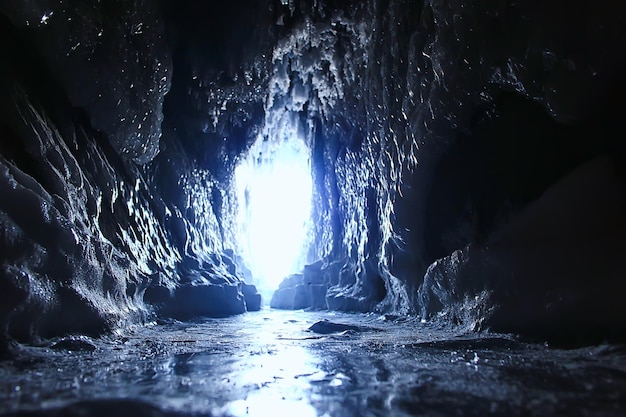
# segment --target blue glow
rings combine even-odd
[[[249,156],[238,165],[235,171],[235,182],[238,204],[239,245],[244,259],[250,269],[257,284],[271,290],[276,289],[284,277],[301,269],[305,261],[305,248],[309,227],[311,208],[312,183],[310,167],[310,151],[301,139],[296,138],[273,143],[259,139],[250,151]]]

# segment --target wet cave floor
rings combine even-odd
[[[125,330],[119,334],[80,343],[60,343],[55,347],[26,347],[15,360],[0,362],[0,415],[7,416],[183,416],[394,416],[417,415],[435,416],[534,415],[626,416],[626,345],[604,345],[575,349],[555,349],[545,345],[521,343],[508,335],[461,333],[415,320],[376,315],[272,310],[265,309],[259,312],[228,318],[166,323]],[[315,327],[319,333],[307,329],[325,319]]]

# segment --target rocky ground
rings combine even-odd
[[[81,337],[60,339],[41,347],[24,347],[15,359],[0,363],[0,415],[5,416],[98,416],[102,415],[163,416],[394,416],[417,415],[440,416],[460,415],[539,416],[557,415],[580,416],[623,416],[626,412],[626,346],[613,344],[571,349],[521,342],[508,335],[471,332],[389,315],[264,310],[233,317],[185,322],[174,321],[121,331],[117,334],[97,339]]]

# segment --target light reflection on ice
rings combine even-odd
[[[317,414],[313,406],[305,402],[294,400],[290,400],[277,396],[270,396],[262,394],[253,394],[245,400],[241,400],[235,401],[227,405],[224,410],[229,415],[235,417],[291,417],[295,416],[300,417],[317,417]]]
[[[301,377],[314,374],[317,370],[313,363],[311,355],[308,351],[300,347],[292,346],[293,347],[283,348],[277,354],[265,355],[260,355],[253,357],[249,361],[249,368],[238,377],[238,382],[242,385],[252,385],[263,386],[272,383],[277,382],[279,387],[284,386],[288,392],[297,389],[306,389],[309,384]]]
[[[228,375],[235,384],[242,387],[255,388],[247,392],[246,398],[233,401],[225,405],[221,411],[226,415],[236,417],[242,416],[251,417],[280,417],[284,416],[313,417],[317,416],[317,412],[310,402],[310,395],[311,383],[327,380],[327,374],[320,370],[320,360],[308,349],[299,345],[297,341],[284,340],[276,344],[271,343],[279,340],[276,335],[284,333],[280,326],[274,326],[274,332],[266,333],[265,338],[261,333],[257,339],[258,346],[251,346],[252,350],[260,353],[249,357],[244,368]]]

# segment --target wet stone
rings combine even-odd
[[[243,283],[242,286],[242,292],[245,302],[247,311],[260,311],[262,304],[262,299],[261,295],[257,291],[257,289],[255,285]]]
[[[74,351],[91,352],[95,351],[97,348],[95,344],[88,338],[84,336],[72,336],[63,338],[53,343],[50,347],[53,349],[57,350]]]
[[[338,333],[348,331],[353,331],[357,332],[366,330],[363,327],[341,323],[337,323],[326,320],[322,320],[315,323],[308,328],[309,331],[320,334],[325,334]]]
[[[543,343],[526,343],[504,334],[475,333],[463,329],[425,323],[410,317],[402,321],[385,320],[380,315],[272,310],[266,308],[256,312],[224,318],[205,318],[187,322],[167,321],[91,340],[98,353],[23,346],[17,358],[0,362],[0,416],[130,416],[134,417],[189,416],[239,417],[262,416],[282,417],[353,416],[544,416],[561,415],[618,417],[626,414],[626,347],[616,344],[567,349],[554,348]],[[312,336],[311,327],[323,332]],[[351,337],[338,337],[346,331]]]
[[[211,284],[191,285],[189,284],[178,287],[174,294],[174,299],[170,307],[172,316],[185,319],[194,317],[207,316],[219,317],[234,314],[240,314],[246,312],[246,306],[243,297],[240,293],[236,285],[215,285]]]

